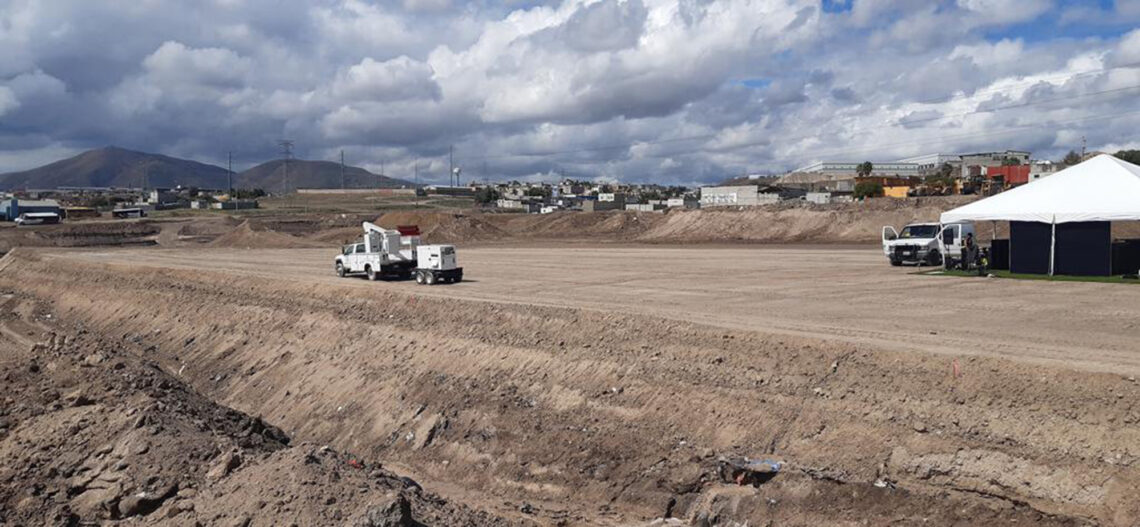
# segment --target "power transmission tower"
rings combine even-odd
[[[288,193],[289,189],[289,183],[288,174],[289,162],[293,154],[294,141],[286,139],[278,140],[278,144],[282,149],[284,163],[283,174],[284,193]]]
[[[345,178],[345,166],[344,153],[343,148],[340,152],[340,168],[341,188],[343,191],[346,187]]]
[[[1082,136],[1082,142],[1081,159],[1084,160],[1086,153],[1086,149],[1087,145],[1085,136]]]
[[[232,165],[232,150],[228,154],[227,182],[227,194],[230,195],[230,199],[233,200],[233,189],[232,178],[233,174]]]
[[[458,177],[454,174],[453,151],[453,146],[449,146],[449,185],[453,185],[452,181]],[[454,186],[458,186],[456,183]]]

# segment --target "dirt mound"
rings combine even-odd
[[[491,241],[507,239],[512,235],[484,219],[486,215],[435,212],[400,211],[387,213],[376,219],[376,224],[384,228],[393,229],[401,225],[416,225],[420,228],[422,239],[429,243],[460,243],[478,241]]]
[[[323,247],[324,245],[298,237],[269,230],[255,230],[249,221],[246,221],[228,233],[220,236],[210,243],[210,247],[233,248],[310,248]]]
[[[504,519],[443,500],[421,489],[418,484],[357,456],[310,444],[289,447],[289,438],[279,429],[253,417],[216,404],[185,384],[178,372],[167,372],[149,358],[155,347],[147,343],[158,331],[111,340],[57,318],[49,307],[25,296],[8,294],[2,306],[7,315],[0,326],[0,343],[6,350],[0,368],[0,516],[0,525],[76,525],[128,520],[195,525],[422,525],[513,525]]]
[[[758,207],[720,208],[669,211],[636,239],[656,243],[682,242],[691,243],[714,242],[758,242],[863,243],[880,241],[882,226],[889,225],[899,228],[905,224],[918,221],[937,222],[942,212],[970,201],[970,197],[951,198],[925,198],[902,200],[882,198],[853,203],[818,205],[800,202]]]

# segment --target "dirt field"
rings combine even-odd
[[[1033,283],[1020,281],[919,276],[915,267],[891,268],[877,249],[820,247],[689,248],[641,247],[627,248],[491,247],[462,250],[462,263],[470,280],[455,287],[423,288],[400,282],[374,283],[336,278],[330,269],[335,250],[211,250],[111,251],[58,253],[52,257],[163,268],[202,269],[269,277],[306,283],[325,283],[443,298],[567,307],[648,315],[730,328],[811,337],[902,351],[917,350],[955,355],[992,355],[1098,371],[1140,374],[1140,350],[1135,347],[1140,331],[1140,305],[1135,300],[1140,288],[1088,283]]]
[[[0,287],[37,300],[57,320],[111,342],[129,342],[164,372],[220,403],[265,420],[297,441],[324,444],[374,460],[454,502],[509,520],[554,525],[685,522],[728,525],[972,525],[1005,523],[1059,525],[1132,525],[1140,521],[1140,404],[1136,288],[1101,284],[1024,282],[918,276],[887,266],[877,250],[824,247],[596,247],[461,247],[466,283],[428,288],[413,283],[336,279],[331,268],[332,249],[22,249],[0,262]],[[750,455],[786,463],[779,475],[755,487],[718,478],[719,458]]]

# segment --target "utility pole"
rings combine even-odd
[[[294,145],[294,141],[286,139],[278,140],[278,143],[282,149],[284,162],[283,173],[283,180],[284,188],[283,192],[287,194],[289,187],[288,172],[289,162],[292,157],[292,153]]]
[[[419,192],[418,173],[418,157],[414,163],[414,186],[415,204],[415,208],[418,209],[419,207],[418,190]]]
[[[340,152],[340,166],[341,188],[343,191],[346,187],[345,180],[345,166],[344,153],[343,148]]]
[[[385,175],[385,160],[381,160],[381,169],[380,174],[378,174],[377,184],[377,188],[382,188],[383,178]]]

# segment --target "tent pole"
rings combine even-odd
[[[1050,251],[1049,272],[1049,276],[1054,276],[1055,254],[1055,239],[1056,231],[1055,214],[1053,220],[1051,224],[1051,244]]]

